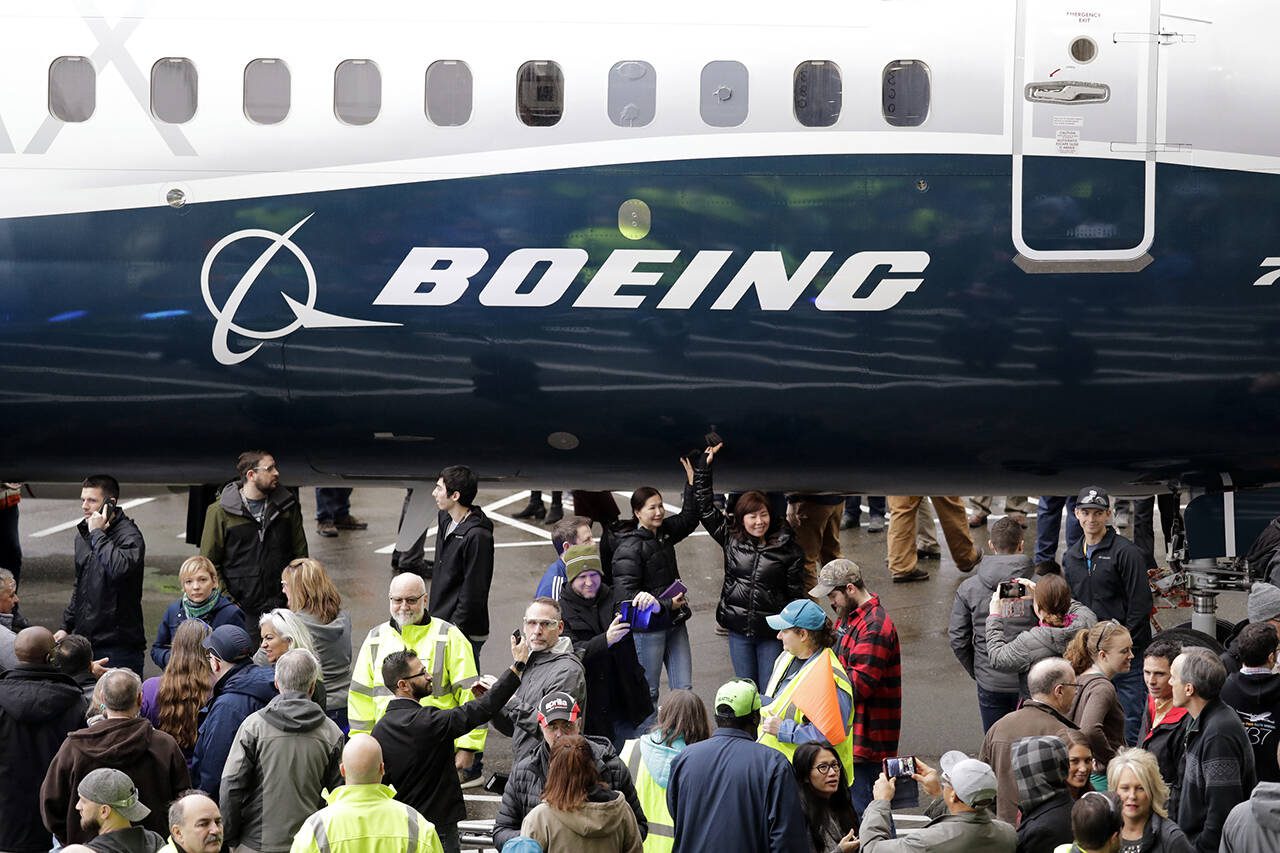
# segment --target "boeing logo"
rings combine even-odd
[[[205,301],[216,320],[212,344],[214,357],[224,365],[235,365],[251,357],[262,344],[234,353],[228,345],[229,332],[260,341],[280,339],[301,328],[316,329],[403,325],[333,315],[316,309],[316,276],[310,261],[290,238],[310,219],[310,215],[282,234],[262,229],[246,229],[226,236],[211,248],[204,261],[200,280]],[[930,255],[922,251],[862,251],[845,258],[811,300],[823,312],[887,311],[921,286]],[[412,247],[373,301],[374,306],[437,307],[452,305],[466,293],[491,256],[486,249],[472,247]],[[541,308],[561,302],[589,263],[588,252],[574,248],[520,248],[507,255],[478,293],[479,304],[490,307]],[[750,253],[709,306],[712,311],[732,310],[751,292],[762,311],[789,311],[834,255],[831,251],[810,251],[790,274],[781,251],[758,251]],[[676,249],[618,249],[611,251],[572,302],[574,308],[637,309],[651,297],[640,289],[656,287],[681,254]],[[305,305],[281,293],[295,320],[269,333],[246,329],[233,321],[252,284],[283,247],[304,269],[308,285]],[[658,310],[688,310],[701,298],[735,253],[725,250],[697,251],[654,305]],[[210,270],[219,253],[234,242],[252,238],[267,240],[269,245],[246,271],[221,308],[213,301],[209,286]]]
[[[204,302],[216,320],[212,340],[212,352],[217,362],[229,366],[244,362],[261,348],[261,342],[239,353],[230,349],[228,339],[229,331],[250,339],[264,341],[282,338],[301,328],[339,328],[402,325],[398,323],[377,322],[334,315],[315,309],[317,284],[315,272],[310,260],[290,238],[315,214],[310,214],[282,234],[263,229],[247,229],[235,232],[218,241],[206,255],[201,272],[201,285]],[[270,331],[248,329],[234,322],[235,315],[250,289],[281,248],[285,248],[294,256],[305,272],[307,283],[306,301],[302,304],[281,291],[282,296],[295,319],[282,328]],[[210,273],[217,256],[227,247],[244,239],[265,239],[269,244],[242,276],[222,306],[217,306],[210,289]]]

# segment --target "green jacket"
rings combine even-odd
[[[256,624],[258,617],[273,608],[288,606],[281,587],[282,569],[294,559],[308,556],[301,507],[295,495],[282,485],[268,495],[262,521],[255,519],[246,507],[237,480],[224,486],[218,501],[207,510],[201,541],[200,553],[213,562],[227,591],[243,611],[249,624]]]
[[[435,827],[412,807],[394,800],[394,788],[381,784],[345,785],[325,794],[329,806],[317,812],[307,819],[294,837],[290,853],[444,853]]]

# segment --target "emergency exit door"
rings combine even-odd
[[[1020,0],[1018,7],[1013,103],[1012,240],[1022,258],[1035,262],[1093,262],[1099,270],[1143,258],[1154,240],[1159,0],[1140,0],[1102,5],[1056,0]]]

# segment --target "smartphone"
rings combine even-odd
[[[885,775],[889,778],[894,778],[909,777],[916,773],[916,761],[914,756],[904,756],[884,759],[882,764]]]
[[[488,792],[500,795],[504,793],[508,779],[508,775],[494,772],[484,784],[484,790]]]
[[[518,643],[523,641],[523,634],[521,629],[517,627],[512,633],[512,638]]]
[[[687,588],[678,578],[657,597],[662,598],[673,598],[677,595],[687,593]]]
[[[1016,580],[1000,582],[998,589],[998,595],[999,599],[1017,599],[1023,597],[1024,593],[1024,586]]]
[[[915,779],[907,776],[897,778],[895,784],[895,794],[890,804],[891,811],[915,808],[919,807],[919,786]]]
[[[112,499],[108,499],[104,501],[100,511],[104,519],[109,523],[112,521],[116,508],[116,502]]]

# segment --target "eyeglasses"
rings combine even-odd
[[[548,630],[560,624],[560,620],[538,619],[530,619],[526,618],[523,623],[526,628],[532,629],[538,627]]]
[[[425,593],[412,597],[401,597],[389,596],[389,601],[392,605],[399,606],[407,605],[412,606],[417,604],[425,597]]]
[[[1078,688],[1078,687],[1082,686],[1081,683],[1071,682],[1060,682],[1057,686]]]
[[[250,469],[256,471],[273,472],[278,472],[278,467],[275,465],[267,467],[260,467],[260,466]]]
[[[419,678],[428,673],[424,666],[418,673],[410,675],[401,680],[410,681]]]
[[[813,765],[813,769],[822,775],[826,775],[834,771],[838,771],[841,769],[841,765],[837,762],[827,762]]]

